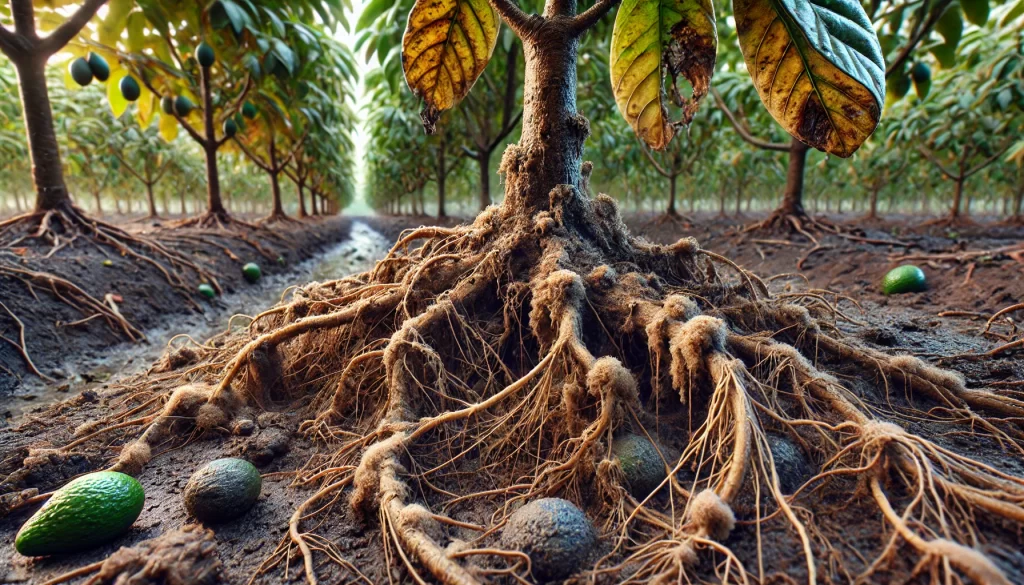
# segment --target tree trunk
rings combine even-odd
[[[480,197],[479,204],[481,212],[491,204],[490,191],[490,172],[489,174],[491,152],[481,151],[478,155],[477,160],[479,167]]]
[[[96,216],[102,216],[103,214],[101,198],[101,190],[97,190],[93,192],[95,201],[96,209]],[[15,197],[17,202],[17,195],[16,197]],[[20,210],[20,204],[19,207],[19,212]]]
[[[777,213],[799,217],[806,215],[802,200],[803,195],[806,158],[809,147],[793,137],[791,143],[786,185],[782,205],[777,209]]]
[[[953,200],[950,212],[950,219],[956,219],[960,217],[961,213],[961,204],[963,189],[963,177],[954,179],[954,189]]]
[[[282,203],[279,176],[276,172],[269,172],[272,190],[273,207],[270,213],[270,217],[284,217],[285,215]]]
[[[51,107],[46,80],[46,56],[34,54],[13,61],[17,72],[27,137],[32,166],[33,179],[37,194],[35,208],[36,212],[42,212],[70,207],[72,203],[64,179],[59,146],[54,128]]]
[[[201,92],[204,105],[203,114],[205,135],[206,139],[203,145],[205,157],[207,184],[207,211],[212,214],[227,215],[221,196],[217,160],[217,147],[216,132],[214,124],[214,113],[209,75],[209,68],[200,67]]]
[[[670,176],[669,202],[667,210],[667,214],[670,216],[674,216],[678,215],[676,208],[677,177],[678,176],[674,174]]]
[[[1012,218],[1015,220],[1019,220],[1023,218],[1022,213],[1024,205],[1024,181],[1022,181],[1017,190],[1014,196],[1012,208]]]
[[[560,13],[551,15],[524,40],[525,76],[523,99],[524,109],[520,143],[506,149],[501,165],[506,176],[505,207],[510,213],[521,216],[532,216],[535,212],[549,209],[552,202],[551,191],[560,185],[569,185],[568,197],[583,198],[582,169],[584,141],[589,133],[589,122],[577,113],[576,105],[578,37],[570,30],[568,18],[576,12],[576,0],[564,0],[551,7]]]
[[[437,217],[442,218],[446,217],[445,201],[446,195],[446,179],[447,175],[446,162],[446,140],[444,135],[442,135],[440,141],[438,152],[437,167],[437,182],[438,208]]]
[[[300,181],[296,183],[298,199],[299,203],[299,210],[298,214],[299,218],[305,218],[308,216],[305,204],[304,187],[304,183]],[[315,200],[315,195],[313,195],[313,199]]]
[[[159,217],[156,209],[155,198],[153,190],[153,182],[145,182],[148,206],[148,218],[155,218]]]
[[[877,219],[877,208],[879,189],[875,188],[872,188],[870,197],[870,201],[869,212],[866,219]]]
[[[740,176],[736,186],[735,211],[734,217],[741,217],[741,208],[743,197],[744,192],[745,174]]]

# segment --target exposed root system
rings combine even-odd
[[[71,326],[95,319],[100,319],[108,324],[113,331],[130,340],[139,340],[143,334],[122,316],[112,298],[97,299],[72,282],[57,275],[28,269],[20,262],[29,244],[49,246],[44,256],[48,258],[77,241],[90,243],[112,251],[137,263],[155,268],[169,284],[178,289],[189,299],[194,285],[185,278],[190,275],[210,283],[219,290],[215,276],[183,254],[164,245],[155,239],[129,233],[116,226],[87,217],[78,209],[70,205],[64,208],[18,216],[0,222],[0,274],[23,282],[34,295],[37,289],[49,292],[56,298],[82,313],[83,319],[66,325]],[[24,350],[23,355],[30,370],[36,370]]]
[[[298,289],[291,300],[254,318],[247,336],[224,337],[218,347],[196,347],[197,361],[177,374],[181,387],[157,401],[148,392],[104,424],[86,430],[108,446],[115,435],[127,441],[113,468],[134,474],[180,437],[232,427],[232,421],[289,403],[306,415],[299,431],[318,453],[297,474],[294,487],[315,489],[293,514],[287,535],[252,579],[278,581],[299,554],[307,582],[368,582],[371,568],[346,555],[323,533],[330,515],[353,515],[381,529],[386,558],[416,579],[463,585],[528,578],[529,558],[496,545],[495,535],[517,507],[537,497],[559,496],[585,509],[601,533],[605,548],[581,570],[599,582],[761,582],[776,569],[763,557],[761,531],[773,526],[795,538],[809,582],[903,582],[912,572],[931,582],[1009,583],[1004,572],[977,548],[987,540],[979,526],[1000,525],[1016,531],[1024,521],[1024,482],[989,463],[958,453],[940,440],[947,429],[962,429],[1021,458],[1023,402],[1002,390],[969,390],[962,379],[909,356],[894,356],[854,344],[838,331],[845,314],[821,293],[772,295],[763,281],[689,239],[663,247],[629,236],[610,197],[587,198],[565,186],[552,190],[550,210],[532,213],[491,207],[466,227],[409,230],[372,272]],[[668,471],[660,493],[639,501],[630,495],[610,446],[613,435],[625,432],[649,436],[658,445]],[[815,463],[815,472],[794,495],[784,494],[772,445],[776,436],[788,437]],[[855,495],[878,522],[878,534],[851,544],[829,516],[843,511]],[[758,536],[747,550],[729,548],[740,528]],[[483,523],[458,519],[469,508],[490,513]],[[872,575],[902,571],[903,577],[875,579]]]

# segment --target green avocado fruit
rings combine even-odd
[[[178,96],[174,101],[174,110],[177,115],[181,117],[187,117],[193,110],[194,106],[190,99],[185,96]]]
[[[250,119],[255,118],[258,112],[256,107],[250,102],[244,102],[242,109],[242,113],[245,118]]]
[[[70,63],[69,68],[70,75],[77,84],[83,87],[88,86],[92,82],[94,75],[92,70],[88,62],[85,58],[77,58]]]
[[[625,434],[614,439],[612,443],[612,453],[617,459],[633,496],[639,499],[644,499],[660,485],[667,475],[664,463],[658,451],[651,441],[644,436],[633,434]]]
[[[160,101],[161,111],[166,114],[174,114],[174,105],[175,99],[171,96],[163,96]]]
[[[213,66],[215,62],[215,53],[212,47],[204,41],[199,44],[196,50],[196,58],[200,65],[207,68]]]
[[[238,130],[238,127],[236,123],[233,119],[230,118],[224,121],[223,128],[223,132],[224,136],[230,138],[235,136]]]
[[[242,267],[242,272],[245,279],[251,283],[255,283],[261,278],[262,274],[261,268],[256,263],[247,263]]]
[[[206,283],[202,283],[197,288],[199,293],[203,296],[208,299],[214,299],[216,296],[216,292],[212,285]]]
[[[923,100],[928,94],[930,90],[932,78],[931,71],[928,65],[922,62],[917,62],[912,67],[910,71],[910,75],[913,82],[914,88],[918,98]]]
[[[256,502],[261,492],[262,482],[259,471],[248,461],[236,458],[226,458],[212,461],[193,474],[186,485],[183,494],[186,508],[191,515],[206,523],[222,522],[239,517],[249,510]]]
[[[911,292],[920,292],[925,290],[927,286],[925,274],[919,267],[912,265],[905,265],[894,269],[887,273],[883,279],[882,284],[882,292],[887,295],[894,294],[901,294]]]
[[[111,540],[126,532],[139,516],[144,505],[145,495],[141,484],[132,477],[118,472],[102,471],[77,478],[58,490],[20,529],[15,540],[15,548],[20,554],[28,556],[41,556],[74,552],[88,549]]]
[[[93,75],[99,82],[106,82],[110,75],[110,67],[103,57],[93,52],[90,52],[87,57],[87,62]]]
[[[132,102],[138,100],[141,95],[141,89],[137,81],[131,76],[127,76],[122,78],[119,84],[120,91],[125,100]]]

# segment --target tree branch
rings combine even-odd
[[[246,147],[246,146],[236,135],[235,142],[243,153],[258,167],[265,172],[270,173],[274,172],[273,169],[260,158]]]
[[[618,4],[620,0],[597,0],[590,8],[574,17],[571,26],[571,31],[577,36],[582,34],[598,23],[612,8]]]
[[[206,139],[183,118],[179,116],[176,112],[172,112],[173,116],[192,138],[199,144],[205,148],[206,146]],[[160,92],[156,91],[152,84],[147,80],[145,75],[138,75],[137,77],[141,80],[148,90],[157,96],[161,96]],[[164,115],[162,111],[160,115]]]
[[[964,179],[968,178],[987,167],[994,162],[1008,150],[1013,143],[1013,140],[1010,140],[994,154],[967,172],[963,175]]]
[[[958,180],[963,178],[954,175],[951,171],[947,170],[934,154],[930,150],[923,146],[919,146],[918,149],[933,165],[937,167],[942,174],[951,180]]]
[[[488,152],[493,152],[496,147],[518,126],[523,114],[522,108],[520,109],[516,115],[509,121],[499,134],[488,146]]]
[[[725,114],[731,124],[743,140],[756,147],[766,150],[780,152],[789,152],[791,145],[787,144],[768,142],[754,137],[746,127],[736,116],[726,104],[717,89],[712,87],[711,91],[718,106]]]
[[[529,38],[538,25],[538,17],[528,15],[516,4],[515,0],[488,0],[492,7],[498,12],[502,19],[517,36],[521,39]]]
[[[295,145],[291,151],[283,160],[277,169],[277,172],[284,170],[291,161],[302,148],[306,140],[309,135],[309,131],[307,130]]]
[[[121,164],[125,168],[137,179],[141,182],[145,183],[146,181],[131,165],[127,163],[124,159],[115,149],[111,148],[110,151]]]
[[[108,0],[86,0],[77,11],[40,43],[40,51],[47,56],[54,54],[68,44],[85,26]]]
[[[17,42],[15,33],[9,30],[5,26],[0,26],[0,51],[1,51],[10,58],[13,52],[17,52]]]
[[[943,0],[933,8],[927,19],[918,29],[898,55],[886,68],[885,74],[887,78],[896,71],[900,71],[913,52],[921,42],[926,38],[947,8],[952,2],[952,0]],[[927,1],[922,6],[921,11],[927,11],[929,6]]]
[[[652,154],[646,147],[642,142],[640,146],[642,151],[647,157],[650,161],[658,173],[667,178],[671,178],[671,174],[662,167],[657,161]]]

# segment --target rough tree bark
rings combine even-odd
[[[205,140],[200,143],[204,151],[207,182],[207,212],[219,216],[227,216],[227,211],[221,199],[217,153],[221,144],[216,138],[214,115],[209,67],[200,67],[200,77],[203,106],[203,112]]]
[[[806,216],[803,200],[804,177],[807,153],[810,148],[802,142],[794,138],[791,142],[786,185],[782,203],[775,213],[801,218]]]

